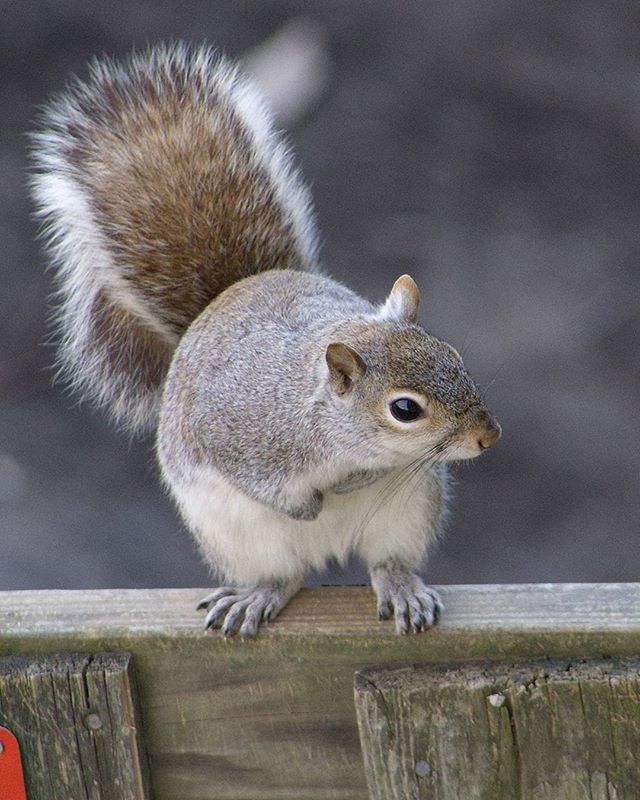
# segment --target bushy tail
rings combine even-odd
[[[264,270],[278,268],[315,269],[316,233],[308,196],[257,92],[232,66],[208,48],[193,49],[176,44],[133,56],[122,66],[107,60],[94,62],[88,82],[75,82],[46,109],[41,130],[33,135],[36,169],[31,184],[59,281],[58,321],[62,334],[60,361],[72,384],[110,410],[117,420],[136,430],[155,424],[162,385],[174,350],[183,332],[215,296],[237,280]]]

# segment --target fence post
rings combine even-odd
[[[131,655],[125,653],[51,656],[47,657],[8,657],[0,659],[0,723],[16,737],[21,750],[27,796],[36,800],[150,800],[148,773],[133,679]],[[4,797],[2,789],[2,773],[0,769],[0,797]]]
[[[589,660],[579,663],[564,661],[512,664],[474,664],[363,671],[356,676],[355,690],[357,715],[371,800],[535,800],[609,800],[637,800],[640,790],[640,661]]]

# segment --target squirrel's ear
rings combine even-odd
[[[390,293],[382,307],[380,317],[385,320],[414,323],[417,318],[418,309],[420,301],[420,292],[416,283],[409,275],[405,274],[397,279],[394,284]]]
[[[335,390],[340,396],[349,392],[355,382],[365,374],[366,366],[362,358],[355,350],[345,343],[336,342],[328,345],[326,351],[326,361],[329,368],[330,381]]]

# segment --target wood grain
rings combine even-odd
[[[206,589],[126,591],[0,593],[0,654],[29,653],[128,651],[133,653],[156,800],[327,800],[364,800],[368,797],[353,700],[353,677],[356,670],[484,659],[623,656],[640,653],[640,584],[612,585],[572,585],[466,586],[439,587],[446,606],[440,626],[418,636],[396,637],[392,623],[376,621],[374,595],[366,588],[328,588],[304,590],[255,642],[225,641],[217,634],[204,634],[195,605]]]
[[[492,666],[481,664],[458,667],[426,666],[415,668],[364,671],[356,676],[356,705],[371,800],[611,800],[638,800],[640,784],[640,661],[551,662]]]
[[[89,656],[73,655],[38,657],[6,657],[0,659],[0,723],[11,730],[18,739],[21,750],[28,798],[39,800],[150,800],[148,770],[142,740],[134,688],[131,657],[127,654],[102,654]]]

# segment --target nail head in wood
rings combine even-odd
[[[99,715],[94,713],[89,713],[85,718],[85,726],[90,730],[95,731],[100,730],[103,726],[102,720]]]
[[[420,777],[427,777],[431,775],[431,767],[427,762],[423,761],[418,761],[415,766],[415,770],[416,774]]]
[[[499,708],[503,706],[506,701],[506,699],[504,695],[500,693],[494,693],[489,695],[488,699],[490,704],[494,707]]]

